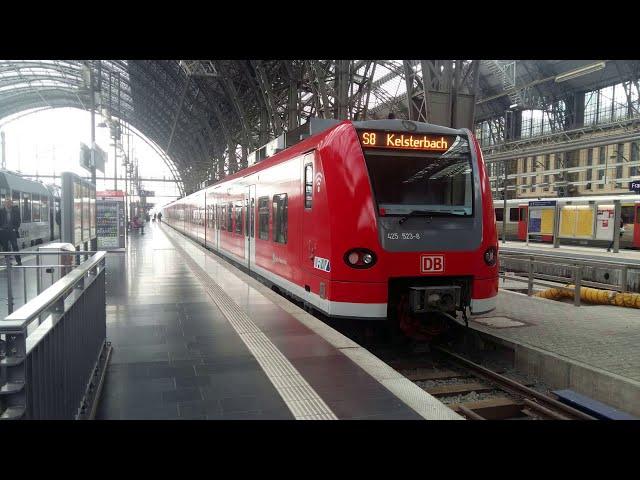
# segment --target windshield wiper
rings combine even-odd
[[[465,215],[465,212],[460,210],[456,211],[449,211],[427,210],[414,210],[400,218],[398,223],[403,224],[409,217],[416,216],[424,216],[428,217],[439,216],[454,216]]]

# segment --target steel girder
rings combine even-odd
[[[103,61],[100,78],[102,85],[101,106],[111,107],[111,115],[130,123],[166,152],[167,163],[176,177],[182,180],[186,192],[193,191],[204,182],[220,178],[235,168],[236,150],[241,167],[248,151],[302,123],[310,116],[359,119],[375,118],[391,110],[400,117],[430,120],[430,92],[477,93],[476,121],[489,120],[493,123],[502,118],[514,99],[525,105],[545,105],[553,119],[554,128],[566,128],[572,110],[558,108],[560,99],[569,105],[575,92],[603,85],[621,77],[637,81],[640,62],[617,61],[601,73],[565,83],[557,83],[547,79],[586,63],[577,61],[497,61],[499,72],[484,61],[456,61],[457,69],[450,60],[205,60]],[[85,108],[89,104],[81,61],[32,61],[18,62],[0,61],[0,118],[28,108],[71,106]],[[120,95],[113,86],[118,73],[120,77]]]

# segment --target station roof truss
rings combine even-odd
[[[182,193],[187,193],[245,166],[248,154],[284,132],[294,130],[310,117],[362,120],[384,118],[392,111],[398,118],[428,120],[430,93],[455,90],[459,93],[475,95],[475,122],[490,121],[501,117],[514,105],[521,109],[547,107],[570,98],[574,93],[639,77],[640,61],[607,61],[605,67],[597,72],[561,82],[553,81],[559,75],[595,61],[490,60],[242,60],[52,60],[0,61],[0,119],[28,110],[61,107],[92,108],[88,69],[93,72],[96,107],[110,116],[131,125],[154,143],[180,185]]]

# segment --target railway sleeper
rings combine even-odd
[[[520,417],[525,414],[522,412],[523,404],[506,397],[497,397],[495,398],[487,399],[470,402],[466,402],[459,404],[452,404],[448,406],[455,411],[464,413],[464,409],[470,410],[485,419],[490,420],[496,420]],[[465,407],[462,411],[460,407]]]

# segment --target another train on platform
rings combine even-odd
[[[60,239],[60,188],[54,185],[46,186],[39,182],[29,180],[16,173],[8,171],[0,171],[0,208],[4,208],[5,199],[11,198],[14,205],[19,207],[21,222],[17,242],[20,249],[24,249],[52,241]]]
[[[255,275],[275,289],[334,319],[388,320],[408,335],[428,340],[448,327],[450,320],[494,310],[498,291],[498,243],[491,191],[480,147],[470,130],[447,128],[413,121],[387,120],[337,122],[281,151],[202,190],[163,207],[164,222]]]
[[[504,200],[498,200],[494,202],[498,233],[502,237],[503,223],[506,216],[506,240],[526,241],[528,233],[530,241],[551,243],[556,233],[562,244],[571,244],[598,247],[607,247],[613,238],[616,200],[620,202],[620,216],[624,226],[620,240],[620,248],[640,249],[640,195],[634,194],[621,195],[566,197],[557,198],[543,197],[537,199],[507,199],[507,212],[504,211]],[[531,217],[537,219],[532,222]]]

